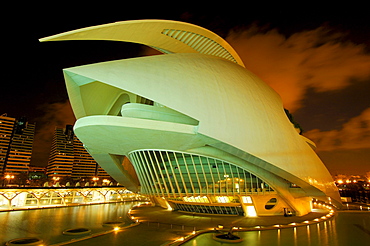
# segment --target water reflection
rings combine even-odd
[[[66,236],[62,235],[62,231],[69,228],[86,227],[92,230],[93,233],[110,229],[102,227],[102,224],[107,221],[118,220],[130,223],[130,221],[126,215],[128,211],[137,202],[126,202],[124,203],[117,203],[94,205],[45,209],[5,212],[0,212],[0,220],[2,224],[0,227],[0,243],[2,246],[5,242],[15,238],[24,237],[37,237],[42,239],[48,244],[61,242],[70,240],[71,237],[67,238]]]
[[[299,246],[303,245],[312,246],[318,245],[323,246],[337,246],[360,245],[367,245],[370,240],[370,213],[350,213],[339,213],[332,219],[316,224],[312,224],[305,226],[295,227],[284,229],[279,229],[260,231],[238,232],[238,235],[245,239],[245,240],[237,245],[244,246],[248,245],[261,246],[275,246],[279,245],[288,246]],[[208,245],[220,245],[222,244],[212,240],[212,233],[207,234],[203,234],[192,240],[182,245],[185,246]],[[222,243],[223,246],[232,244]]]
[[[316,229],[317,235],[318,242],[322,241],[321,240],[320,229],[320,224],[318,224],[320,223],[316,224],[317,230]]]
[[[108,230],[102,226],[102,222],[119,220],[129,222],[126,215],[129,210],[135,203],[131,203],[108,204],[85,206],[22,211],[6,212],[0,212],[0,222],[3,224],[0,227],[0,245],[9,240],[20,237],[37,237],[41,238],[48,244],[52,244],[70,240],[62,235],[62,231],[69,228],[84,227],[91,229],[93,233]],[[241,246],[251,245],[260,246],[299,246],[304,245],[313,246],[320,245],[337,246],[360,245],[367,245],[370,240],[370,213],[360,212],[340,212],[332,219],[316,224],[310,224],[298,227],[293,227],[285,229],[277,228],[272,230],[260,231],[236,232],[240,236],[244,238],[244,242],[237,244]],[[222,245],[213,240],[211,233],[203,234],[184,244],[185,246],[214,245]],[[122,245],[122,234],[112,233],[109,238],[110,245]],[[83,245],[96,245],[93,240],[102,240],[100,237],[87,242]],[[159,233],[155,231],[148,230],[146,236],[151,237],[150,233]],[[223,243],[222,246],[234,245]]]
[[[308,224],[306,227],[306,232],[308,245],[311,245],[311,241],[310,236],[311,238],[310,231],[310,227]]]

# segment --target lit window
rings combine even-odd
[[[209,203],[209,201],[207,197],[205,196],[201,197],[199,196],[195,197],[191,196],[193,197],[185,197],[182,199],[186,202],[190,202],[205,203]]]
[[[270,209],[274,208],[277,202],[277,199],[275,198],[271,198],[265,205],[265,209]]]
[[[217,201],[220,203],[229,203],[229,201],[228,197],[224,196],[216,196]]]
[[[250,196],[243,196],[242,199],[243,203],[248,204],[252,204],[252,200]]]
[[[254,206],[253,205],[251,206],[246,206],[246,210],[248,218],[249,217],[257,217],[257,214]]]

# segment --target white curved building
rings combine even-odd
[[[225,40],[206,29],[183,22],[159,20],[138,20],[120,22],[76,30],[41,39],[41,41],[80,40],[107,40],[133,42],[148,45],[166,54],[105,62],[64,69],[65,79],[72,107],[77,119],[74,127],[75,133],[95,160],[114,178],[129,189],[149,195],[159,205],[177,210],[201,213],[260,215],[279,215],[288,210],[292,211],[297,215],[303,215],[311,211],[311,202],[313,198],[335,203],[340,201],[339,194],[329,173],[314,151],[314,143],[298,134],[286,115],[279,95],[265,83],[246,69],[238,55]]]

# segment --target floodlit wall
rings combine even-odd
[[[300,186],[315,195],[329,194],[336,199],[338,195],[335,186],[328,171],[307,142],[297,133],[284,112],[280,97],[269,87],[256,77],[242,67],[221,59],[197,54],[175,54],[169,55],[130,59],[83,66],[65,70],[67,85],[76,85],[86,83],[90,80],[99,81],[134,94],[139,94],[155,102],[172,109],[199,121],[199,125],[194,130],[197,134],[217,140],[209,145],[241,157],[255,165],[263,166],[266,170],[275,173]],[[88,148],[92,148],[97,140],[100,126],[95,129],[92,124],[97,118],[92,116],[90,123],[88,117],[82,118],[75,125],[76,134],[81,134],[80,138]],[[92,97],[75,107],[80,108],[85,104],[99,104],[99,99]],[[136,146],[132,144],[123,148],[127,153],[138,148],[146,148],[145,145]],[[94,128],[95,136],[87,136],[87,133],[82,133],[84,125],[89,128]],[[158,128],[161,122],[153,120],[147,129]],[[109,124],[128,124],[128,119],[119,123],[111,116]],[[183,71],[190,74],[186,76],[178,76]],[[159,144],[154,148],[163,148]],[[104,94],[104,90],[100,90],[100,94]],[[77,91],[71,91],[71,95]],[[137,118],[127,117],[133,120]]]
[[[209,207],[195,207],[186,201],[190,196],[205,195],[210,199],[217,194],[237,194],[241,200],[243,192],[251,194],[252,205],[232,202],[222,210],[226,213],[238,213],[240,206],[245,213],[276,214],[283,208],[289,207],[301,215],[310,211],[310,202],[312,197],[324,199],[328,196],[339,202],[339,195],[329,173],[312,148],[314,144],[297,133],[284,111],[281,98],[274,90],[245,68],[238,55],[226,41],[206,29],[189,24],[173,21],[151,20],[120,22],[76,30],[42,39],[42,41],[75,40],[109,40],[133,42],[147,45],[167,54],[163,55],[105,62],[64,69],[66,84],[72,107],[77,119],[74,129],[76,134],[94,158],[111,176],[131,190],[139,190],[152,195],[160,205],[211,211],[217,211]],[[194,158],[221,161],[220,170],[214,171],[206,163],[194,161]],[[139,180],[123,161],[125,156],[129,156]],[[256,184],[241,185],[240,180],[249,176],[251,181],[255,176]],[[224,174],[233,177],[229,187],[227,181],[224,188],[219,183],[226,178]],[[266,187],[278,194],[274,197],[262,192]],[[173,155],[174,161],[166,161],[162,155]],[[275,202],[269,213],[262,211]],[[261,188],[261,198],[253,195],[253,188],[258,196]],[[176,160],[178,154],[183,157]],[[230,173],[225,172],[229,167]]]

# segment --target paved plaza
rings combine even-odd
[[[304,216],[299,217],[269,216],[263,216],[252,218],[248,218],[241,216],[229,216],[221,215],[223,216],[207,215],[186,213],[175,211],[169,211],[159,207],[145,206],[137,207],[130,212],[137,219],[144,224],[149,222],[150,224],[154,223],[179,225],[183,225],[188,228],[189,227],[196,228],[196,230],[205,230],[214,228],[221,224],[226,228],[230,228],[231,226],[246,227],[251,227],[259,225],[262,226],[272,226],[278,224],[288,224],[294,222],[299,223],[307,220],[309,221],[327,214],[327,210],[315,209],[315,212],[312,212]]]
[[[75,246],[108,245],[116,245],[155,246],[164,245],[185,236],[189,235],[195,230],[207,230],[216,227],[221,223],[226,230],[232,226],[244,227],[263,226],[272,226],[278,224],[288,224],[294,222],[299,223],[308,220],[313,220],[327,214],[326,210],[317,210],[304,216],[298,217],[271,216],[251,218],[247,218],[240,216],[212,216],[187,214],[175,211],[169,211],[159,207],[144,206],[134,208],[131,212],[131,215],[134,216],[134,220],[139,219],[140,225],[89,239],[69,244]]]

